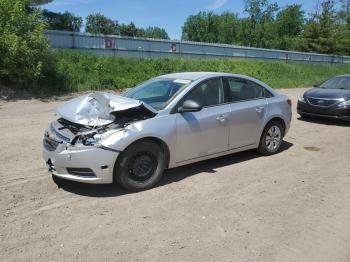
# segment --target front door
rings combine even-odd
[[[177,113],[176,120],[177,135],[176,156],[176,162],[180,163],[181,162],[213,154],[227,150],[229,142],[228,138],[229,134],[229,127],[230,105],[226,101],[225,94],[221,78],[214,78],[203,82],[193,88],[183,101],[188,100],[194,100],[203,106],[202,110],[198,112],[193,112]]]

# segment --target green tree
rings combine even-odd
[[[144,32],[144,37],[150,38],[161,39],[170,39],[169,36],[165,30],[165,29],[157,27],[147,27]]]
[[[99,13],[95,13],[97,14],[90,14],[86,19],[86,32],[91,33],[112,34],[117,34],[119,33],[118,28],[119,30],[117,21],[114,21]]]
[[[286,7],[279,12],[277,14],[275,23],[276,23],[277,28],[277,32],[279,36],[291,36],[291,37],[300,35],[303,29],[304,24],[305,20],[305,13],[302,9],[301,5],[295,4],[294,5],[290,5]]]
[[[293,4],[295,5],[290,5],[284,8],[277,13],[275,22],[276,32],[276,38],[275,42],[274,47],[279,49],[290,50],[295,48],[296,42],[298,38],[302,33],[305,21],[305,13],[302,9],[301,5]]]
[[[50,3],[54,0],[29,0],[30,7],[31,6],[38,6]]]
[[[48,27],[48,29],[55,30],[63,30],[68,31],[79,32],[82,25],[82,18],[77,16],[74,16],[73,14],[66,11],[65,13],[57,13],[46,10],[43,10],[43,20],[47,23]]]
[[[119,28],[120,35],[124,36],[137,37],[142,37],[146,34],[145,33],[144,29],[136,27],[134,23],[132,22],[129,24],[121,24]]]
[[[248,14],[250,20],[256,23],[260,23],[264,22],[271,21],[273,20],[274,14],[279,8],[278,4],[276,2],[274,3],[270,3],[269,0],[244,0],[245,7],[244,11]]]
[[[240,42],[237,40],[238,34],[239,19],[237,14],[229,12],[225,12],[218,16],[217,17],[217,36],[216,38],[218,43],[232,44]]]
[[[186,20],[182,28],[182,39],[186,41],[194,41],[203,42],[207,41],[208,33],[208,14],[205,12],[199,12],[198,14],[194,15],[190,15]]]
[[[350,25],[350,0],[340,0],[341,7],[337,15],[340,20],[341,25],[342,24],[345,24]]]
[[[350,56],[350,24],[345,24],[347,25],[342,25],[338,30],[335,36],[336,40],[336,52],[337,54]]]
[[[6,84],[15,84],[19,86],[27,86],[32,84],[43,76],[43,74],[49,52],[49,45],[47,40],[43,33],[45,25],[41,18],[41,12],[37,8],[28,13],[31,2],[26,0],[1,0],[0,5],[0,81]]]
[[[337,31],[336,22],[336,12],[334,6],[335,4],[333,0],[326,0],[321,3],[321,8],[322,10],[320,15],[315,15],[313,20],[312,20],[307,23],[298,45],[301,51],[323,53],[327,54],[331,54],[335,53],[336,49],[336,40],[335,35]]]
[[[245,45],[250,46],[267,48],[271,47],[275,37],[273,24],[275,15],[279,8],[277,3],[270,3],[269,0],[245,0],[245,7],[244,11],[248,14],[248,19],[243,20],[241,33],[240,34],[241,42]]]
[[[335,36],[336,42],[336,52],[337,54],[348,55],[350,56],[350,0],[341,0],[341,7],[337,14],[338,25],[338,29]]]
[[[199,12],[198,14],[189,16],[185,22],[182,28],[182,39],[189,41],[195,41],[217,43],[222,43],[231,44],[235,42],[237,37],[238,23],[238,16],[235,14],[229,12],[225,12],[220,15],[215,14],[212,12]]]

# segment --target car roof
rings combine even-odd
[[[170,78],[183,79],[195,81],[200,79],[203,78],[219,76],[229,76],[233,77],[250,78],[250,77],[242,75],[225,73],[219,72],[183,72],[179,73],[176,73],[168,74],[157,77],[158,78]]]

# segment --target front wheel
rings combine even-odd
[[[282,124],[278,121],[271,121],[265,128],[261,137],[260,142],[258,149],[258,151],[264,155],[270,155],[274,154],[278,152],[282,143],[284,134],[284,128]]]
[[[120,185],[126,189],[132,191],[139,191],[151,188],[161,179],[165,168],[165,156],[164,151],[160,146],[153,142],[147,141],[143,141],[134,144],[127,148],[120,156],[114,168],[114,174],[115,178]]]

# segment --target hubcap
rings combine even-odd
[[[139,152],[133,157],[129,163],[128,168],[129,173],[130,177],[134,180],[143,182],[144,181],[148,180],[153,174],[156,168],[157,164],[156,158],[151,154],[147,152]]]
[[[275,125],[274,125],[272,126],[271,126],[267,133],[266,138],[266,146],[269,151],[272,152],[276,151],[279,147],[282,139],[281,131],[279,127]]]

